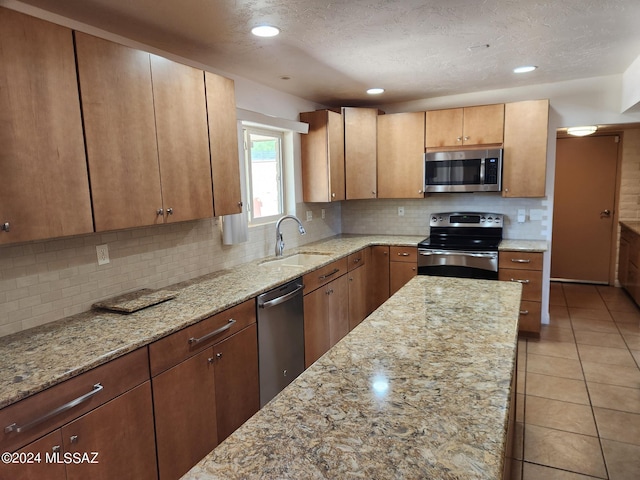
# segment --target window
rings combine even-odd
[[[265,223],[274,220],[282,215],[284,210],[284,203],[282,165],[282,152],[283,136],[282,132],[265,130],[251,127],[244,127],[245,166],[249,203],[248,208],[250,224]]]

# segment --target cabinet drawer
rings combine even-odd
[[[404,262],[417,263],[417,247],[405,247],[392,246],[390,249],[390,262]]]
[[[348,258],[346,257],[340,259],[303,276],[304,293],[307,294],[344,274],[346,274],[348,270]]]
[[[503,269],[499,269],[499,280],[506,281],[518,282],[523,285],[522,294],[522,300],[541,301],[542,287],[542,272],[534,270]]]
[[[256,322],[255,303],[252,299],[179,331],[153,343],[149,347],[151,374],[153,376],[175,365],[189,357]]]
[[[499,254],[499,269],[514,269],[537,270],[542,270],[543,258],[543,253],[538,252],[501,251]]]
[[[366,263],[365,248],[355,253],[348,255],[347,259],[348,261],[348,271],[351,271],[356,268]]]
[[[129,390],[149,379],[148,349],[144,347],[137,350],[23,400],[0,410],[0,423],[3,451],[13,451],[67,423]],[[6,428],[15,424],[12,431],[6,432]],[[69,406],[74,400],[78,402],[75,406]],[[58,414],[50,415],[58,409]]]
[[[519,319],[519,332],[522,332],[539,334],[541,329],[541,303],[539,302],[523,300],[521,303]]]

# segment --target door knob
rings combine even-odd
[[[603,210],[605,211],[600,212],[600,218],[609,218],[611,213],[612,212],[608,209]]]

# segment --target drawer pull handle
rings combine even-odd
[[[340,271],[340,269],[339,268],[335,268],[334,270],[329,273],[320,276],[319,279],[322,280],[323,280],[334,275]]]
[[[188,341],[190,345],[196,345],[205,341],[221,333],[230,329],[237,321],[233,319],[229,319],[228,323],[225,325],[201,337],[197,338],[191,337]]]
[[[515,279],[511,278],[510,281],[513,282],[517,282],[525,285],[530,283],[530,281],[529,279],[523,280],[519,279]]]
[[[5,433],[9,433],[13,432],[20,433],[24,432],[54,417],[55,416],[67,411],[88,400],[105,388],[99,383],[93,385],[92,391],[77,398],[63,405],[32,421],[19,427],[16,423],[14,423],[4,428]]]
[[[522,263],[524,264],[529,263],[532,261],[529,259],[518,259],[512,258],[511,261],[513,263]]]
[[[396,254],[399,256],[401,256],[405,257],[410,256],[410,254],[406,252],[400,252]]]
[[[359,263],[362,259],[363,258],[356,258],[352,261],[355,263]]]
[[[520,310],[520,315],[528,315],[529,313],[529,311],[527,310]]]

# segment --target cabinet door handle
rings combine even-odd
[[[197,338],[191,337],[188,341],[190,345],[196,345],[205,341],[229,329],[236,323],[236,319],[229,319],[227,324],[201,337]]]
[[[520,315],[528,315],[529,313],[529,311],[527,310],[520,310]]]
[[[339,272],[340,270],[339,268],[335,268],[334,270],[324,275],[319,276],[319,280],[323,280],[332,276]]]
[[[523,284],[529,284],[530,282],[530,280],[526,279],[527,280],[515,279],[511,278],[510,281],[513,282],[517,282]]]
[[[173,213],[173,207],[172,209],[171,207],[167,209],[167,215],[172,215]]]
[[[157,216],[163,216],[164,214],[164,209],[162,208],[158,208],[156,212]]]
[[[531,262],[531,260],[529,259],[518,259],[512,258],[511,261],[513,263],[517,263],[526,264]]]
[[[24,432],[54,417],[55,416],[67,411],[84,402],[85,402],[105,388],[99,383],[93,385],[93,387],[91,391],[65,404],[30,422],[20,426],[14,423],[4,428],[5,433],[15,432],[20,433]]]
[[[410,254],[405,252],[400,252],[402,253],[397,253],[398,256],[402,256],[406,257],[411,255]]]
[[[0,230],[4,231],[5,232],[9,232],[10,230],[10,224],[9,222],[5,222],[0,226]]]

